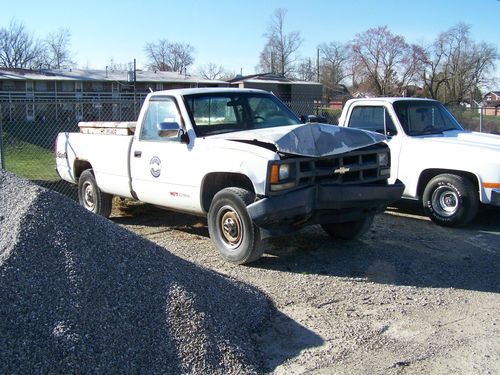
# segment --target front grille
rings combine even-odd
[[[311,183],[346,184],[356,184],[373,182],[387,177],[380,177],[379,168],[377,161],[377,152],[370,150],[363,151],[355,151],[345,155],[324,157],[319,159],[314,159],[307,162],[301,162],[298,172],[299,181],[307,181]]]
[[[369,147],[343,154],[316,158],[290,158],[283,160],[283,163],[288,163],[295,162],[295,174],[292,180],[296,179],[296,188],[314,184],[352,185],[357,184],[365,184],[385,182],[388,177],[386,174],[381,174],[381,169],[386,169],[389,167],[379,167],[377,154],[388,152],[388,147],[380,145],[375,145]]]

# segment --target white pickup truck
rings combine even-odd
[[[374,131],[386,135],[391,151],[391,181],[398,179],[404,183],[405,187],[403,198],[420,200],[426,213],[435,223],[445,226],[460,226],[469,223],[476,215],[480,203],[500,207],[500,136],[496,135],[465,131],[451,114],[440,102],[429,99],[405,98],[365,98],[363,99],[352,99],[346,102],[339,120],[341,126]]]
[[[320,224],[332,237],[353,238],[369,229],[374,214],[383,211],[387,204],[400,198],[404,187],[399,183],[389,185],[390,162],[389,149],[383,136],[375,133],[323,124],[304,124],[275,96],[264,90],[215,89],[186,89],[162,91],[149,94],[141,110],[137,123],[79,123],[81,133],[60,133],[55,144],[57,170],[62,179],[78,185],[80,203],[90,211],[105,216],[110,216],[112,196],[131,198],[170,209],[207,217],[210,237],[225,260],[240,264],[257,260],[264,251],[265,238],[290,232],[309,224]]]

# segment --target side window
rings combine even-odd
[[[387,129],[387,135],[393,135],[397,134],[396,128],[389,114],[383,106],[359,106],[352,109],[348,126],[355,128],[372,131],[385,134],[385,129]]]
[[[161,100],[152,100],[149,104],[140,135],[140,140],[147,140],[162,141],[175,140],[178,138],[160,137],[158,134],[158,124],[165,122],[176,122],[180,124],[180,116],[175,103],[173,99],[167,98],[161,98]]]

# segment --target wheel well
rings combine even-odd
[[[221,173],[217,172],[206,175],[203,181],[201,189],[202,193],[201,199],[202,207],[205,212],[208,212],[212,200],[216,193],[225,188],[230,187],[239,187],[254,192],[253,185],[251,181],[246,175],[234,173]]]
[[[426,186],[431,179],[438,175],[443,174],[451,174],[460,176],[469,179],[474,185],[476,190],[479,191],[479,183],[477,177],[473,173],[462,171],[457,170],[437,169],[429,169],[423,171],[420,176],[417,188],[417,196],[422,197],[424,191]]]
[[[78,179],[82,173],[84,171],[88,169],[92,169],[92,166],[88,161],[84,160],[80,160],[76,159],[74,163],[74,168],[75,178]]]

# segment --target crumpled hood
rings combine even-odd
[[[375,144],[384,141],[386,137],[377,133],[364,131],[335,125],[315,123],[304,124],[279,127],[267,128],[222,134],[210,136],[210,138],[223,139],[235,141],[258,142],[269,143],[275,145],[277,151],[281,153],[312,157],[320,157],[330,155],[340,154]]]

